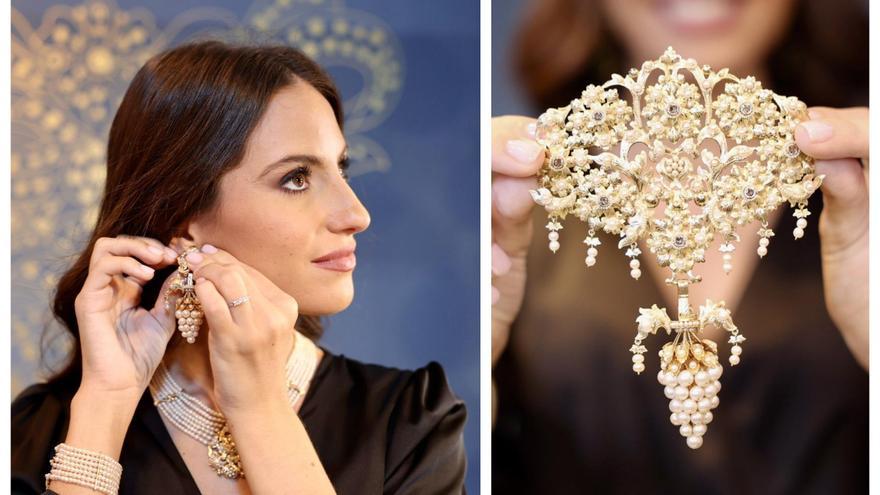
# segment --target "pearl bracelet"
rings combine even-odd
[[[55,446],[55,456],[50,460],[51,472],[45,475],[47,490],[50,481],[54,480],[83,486],[108,495],[117,495],[122,473],[122,465],[110,456],[75,447],[63,443]]]

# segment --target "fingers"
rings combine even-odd
[[[858,237],[868,226],[868,190],[866,172],[857,159],[851,158],[833,160],[817,160],[815,164],[817,173],[825,175],[821,188],[823,192],[823,248],[832,251],[846,247],[849,243],[849,239]]]
[[[534,130],[535,119],[519,116],[505,116],[492,119],[492,172],[514,177],[526,177],[535,175],[542,165],[544,158],[544,148],[535,141]]]
[[[90,265],[107,255],[136,257],[146,264],[156,267],[164,267],[174,262],[177,256],[175,252],[157,240],[144,237],[140,237],[120,235],[116,237],[101,237],[96,240],[90,260]]]
[[[809,110],[810,120],[800,123],[795,130],[795,137],[798,147],[807,154],[818,159],[857,158],[867,159],[869,154],[868,119],[868,109],[864,107],[858,107],[839,109],[824,107],[814,107]]]
[[[133,282],[140,286],[152,279],[155,271],[154,269],[141,263],[132,257],[120,256],[104,255],[97,260],[92,265],[83,286],[83,291],[98,291],[108,286],[115,277],[127,276],[126,281]]]
[[[210,322],[210,327],[221,330],[232,328],[235,323],[225,298],[220,292],[212,281],[206,278],[199,278],[196,282],[196,286],[195,291],[201,305],[206,320]],[[240,305],[236,310],[243,308]]]
[[[214,290],[223,298],[224,308],[216,308],[221,321],[231,318],[238,325],[253,321],[253,313],[256,302],[257,291],[248,282],[242,268],[237,265],[225,265],[215,261],[206,260],[199,262],[193,262],[193,271],[197,278],[203,278],[211,282]],[[250,300],[233,308],[228,307],[228,303],[243,296],[248,296]],[[214,323],[210,313],[206,312],[209,322]]]
[[[537,185],[535,177],[519,178],[501,176],[497,176],[492,185],[492,231],[493,239],[501,249],[511,256],[517,256],[524,255],[529,245],[531,237],[531,213],[535,205],[529,192],[530,189],[535,189]]]

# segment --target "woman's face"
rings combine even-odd
[[[279,287],[297,300],[301,314],[316,315],[332,314],[349,306],[353,296],[352,274],[355,266],[355,235],[368,227],[371,218],[350,187],[341,168],[345,158],[346,144],[329,103],[320,93],[307,83],[299,81],[278,91],[249,139],[243,161],[221,179],[217,208],[189,223],[189,235],[197,245],[209,243],[229,252],[240,261],[258,270]]]
[[[613,33],[620,39],[635,63],[658,58],[670,45],[682,56],[695,59],[701,64],[709,64],[715,71],[727,66],[736,74],[761,76],[753,73],[760,69],[768,53],[783,35],[792,17],[795,0],[603,0],[602,5]]]

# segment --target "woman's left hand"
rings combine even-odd
[[[868,369],[868,197],[868,160],[869,156],[868,111],[866,107],[839,109],[823,107],[814,107],[809,110],[810,120],[801,123],[795,131],[796,142],[802,151],[815,158],[816,172],[825,176],[822,186],[824,206],[819,221],[819,228],[825,299],[830,316],[841,332],[848,347],[862,367]]]
[[[210,327],[208,334],[211,366],[214,379],[214,396],[222,412],[228,416],[236,412],[259,409],[265,406],[268,410],[287,403],[285,366],[294,342],[294,325],[298,317],[298,305],[294,298],[284,292],[257,270],[239,261],[229,253],[206,244],[200,253],[191,253],[188,257],[196,279],[196,292]],[[231,309],[227,303],[247,295],[250,300]]]

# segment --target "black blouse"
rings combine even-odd
[[[442,494],[463,493],[466,462],[463,435],[466,413],[465,404],[452,393],[440,364],[433,362],[418,370],[407,371],[366,364],[325,351],[299,414],[328,475],[338,494]],[[45,384],[35,384],[23,391],[12,403],[12,494],[36,494],[44,492],[45,478],[54,446],[64,441],[69,421],[70,402],[75,390],[56,390]],[[149,391],[145,391],[137,407],[123,444],[120,459],[123,469],[119,494],[199,494],[198,489],[153,404]]]
[[[724,371],[719,403],[700,449],[693,451],[669,420],[668,400],[656,378],[659,367],[658,348],[673,338],[660,331],[646,339],[645,372],[638,376],[632,371],[631,352],[639,307],[667,306],[672,316],[676,307],[665,302],[650,271],[643,269],[639,281],[629,278],[628,260],[612,236],[603,237],[598,264],[584,267],[584,245],[577,242],[586,229],[576,218],[564,224],[567,240],[555,255],[548,250],[546,237],[537,231],[547,221],[544,211],[535,212],[536,233],[529,255],[527,287],[523,307],[511,331],[509,344],[495,371],[499,409],[493,436],[493,489],[494,493],[710,494],[845,494],[868,493],[868,375],[855,361],[827,313],[823,292],[817,223],[821,201],[810,198],[811,222],[805,237],[795,242],[792,236],[795,219],[785,211],[767,254],[759,263],[732,318],[745,337],[741,364],[732,368],[727,362],[730,346],[725,338],[718,343]],[[641,263],[655,263],[654,256],[647,252]],[[736,249],[753,250],[756,246],[740,245]],[[693,307],[705,302],[691,299]]]

